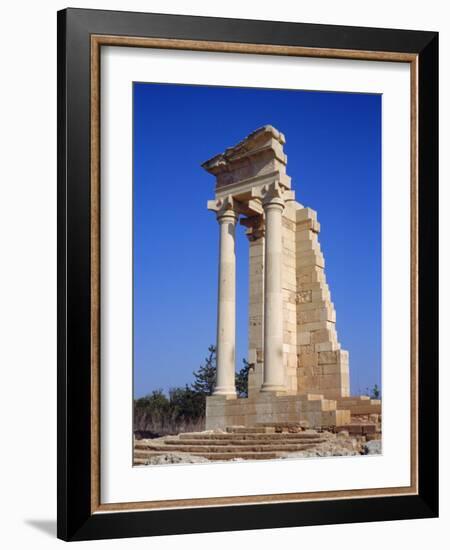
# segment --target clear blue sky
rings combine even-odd
[[[352,394],[381,381],[381,96],[376,95],[134,83],[134,395],[139,397],[159,388],[165,390],[192,382],[192,373],[203,361],[209,345],[215,342],[218,264],[218,227],[214,214],[206,210],[206,201],[214,197],[214,178],[199,167],[202,162],[236,143],[261,126],[270,123],[285,134],[288,171],[299,202],[317,211],[321,229],[319,237],[325,260],[326,274],[337,313],[337,331],[343,348],[349,350]],[[237,233],[237,368],[247,354],[248,246],[242,226]]]

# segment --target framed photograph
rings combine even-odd
[[[429,32],[74,9],[58,12],[58,535],[64,541],[434,517],[438,515],[438,269],[438,34]]]

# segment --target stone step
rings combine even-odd
[[[366,424],[358,423],[353,423],[351,424],[343,425],[336,428],[336,431],[340,432],[343,431],[347,431],[351,435],[358,435],[373,434],[377,432],[377,424],[373,423],[364,423]]]
[[[275,432],[275,427],[268,427],[264,426],[254,427],[232,426],[228,426],[230,427],[226,427],[226,432],[230,433],[245,434],[270,434]]]
[[[295,428],[299,429],[304,428],[309,428],[308,422],[304,421],[288,421],[286,422],[266,422],[256,423],[256,427],[269,427],[277,429],[284,429]]]
[[[315,439],[320,436],[316,433],[299,432],[301,433],[247,433],[243,434],[227,433],[187,433],[176,436],[183,440],[188,439],[215,440],[278,440],[286,438],[287,439],[304,439],[306,440]]]
[[[262,445],[235,446],[231,445],[227,446],[203,445],[198,446],[178,445],[172,445],[168,446],[160,444],[154,444],[136,445],[135,450],[135,456],[142,456],[147,453],[152,451],[163,452],[183,452],[193,454],[206,452],[211,453],[220,453],[275,452],[295,452],[313,448],[316,444],[301,443],[303,444],[277,444],[261,446]]]
[[[188,445],[192,446],[199,445],[205,445],[226,446],[230,445],[237,446],[259,445],[261,446],[289,444],[318,444],[327,441],[323,438],[316,437],[314,438],[289,438],[285,439],[281,438],[267,439],[211,439],[201,439],[197,438],[187,439],[166,439],[164,442],[165,445],[177,445],[175,446]]]
[[[212,460],[231,460],[236,459],[259,460],[263,460],[279,458],[279,453],[273,452],[252,452],[230,453],[219,453],[199,452],[194,455]],[[143,456],[136,456],[135,452],[134,464],[146,464],[149,457],[156,456],[160,456],[168,453],[166,452],[150,452]]]

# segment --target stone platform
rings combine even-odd
[[[246,398],[236,398],[225,396],[211,396],[207,398],[206,407],[206,430],[221,429],[225,426],[236,425],[251,427],[263,423],[284,423],[303,422],[310,427],[326,427],[347,425],[351,422],[351,413],[349,408],[340,409],[336,400],[330,399],[325,399],[323,395],[318,394],[290,395],[282,393],[265,393],[261,392]]]

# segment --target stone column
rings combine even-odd
[[[249,287],[248,320],[248,363],[254,367],[250,369],[248,380],[248,395],[251,396],[260,392],[263,381],[263,354],[264,298],[264,220],[262,206],[260,214],[241,219],[240,223],[247,227],[246,233],[249,243]]]
[[[235,382],[235,344],[236,322],[236,268],[235,245],[235,227],[238,216],[232,208],[218,210],[217,217],[220,228],[219,278],[218,291],[217,345],[217,372],[216,383],[213,395],[236,395]]]
[[[264,301],[264,376],[261,391],[285,391],[285,379],[283,365],[283,308],[282,285],[282,217],[284,206],[281,190],[277,184],[270,187],[263,200],[263,204],[265,215],[265,268]]]

